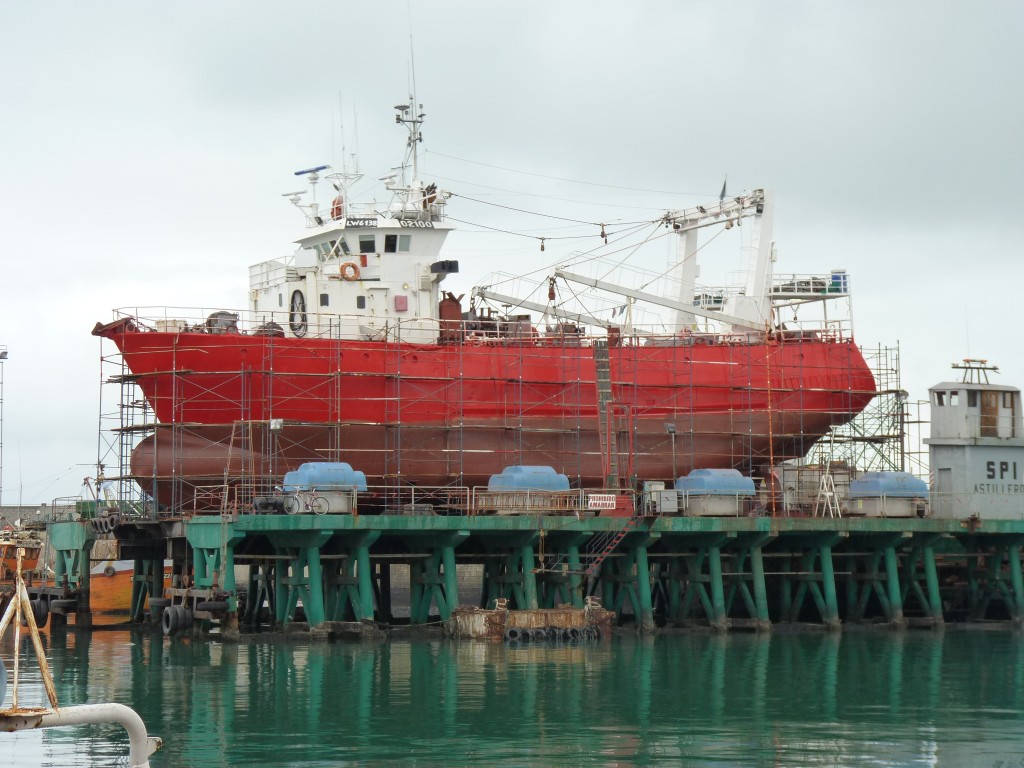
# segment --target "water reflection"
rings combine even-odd
[[[707,635],[685,634],[655,638],[619,637],[593,645],[521,645],[429,640],[384,643],[279,641],[226,645],[127,631],[84,633],[51,631],[46,640],[62,704],[118,699],[135,707],[166,744],[153,766],[212,766],[383,765],[414,760],[420,765],[688,764],[693,765],[994,765],[1024,752],[1024,637],[1006,632],[848,632],[844,634]],[[96,765],[125,751],[123,735],[114,728],[47,731],[38,747],[21,740],[13,764]]]

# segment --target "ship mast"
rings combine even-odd
[[[414,94],[410,94],[409,104],[400,104],[395,106],[397,113],[395,117],[396,123],[404,124],[410,133],[407,142],[408,154],[402,168],[402,186],[406,187],[405,171],[407,167],[411,166],[412,172],[411,185],[415,185],[419,178],[418,167],[418,156],[417,145],[423,140],[421,128],[425,115],[422,111],[418,112],[415,110],[422,110],[422,105],[416,103]]]

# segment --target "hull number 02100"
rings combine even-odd
[[[430,221],[408,220],[400,220],[400,226],[403,228],[434,228],[434,224]]]

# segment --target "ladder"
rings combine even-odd
[[[819,480],[819,489],[814,508],[813,516],[817,518],[820,508],[822,517],[838,518],[842,516],[841,511],[836,496],[836,491],[834,479],[829,468],[821,476]]]
[[[608,531],[597,536],[592,540],[590,552],[585,555],[581,554],[581,560],[588,560],[589,564],[585,569],[580,571],[565,569],[566,559],[565,554],[557,556],[547,567],[543,565],[533,569],[532,573],[557,573],[592,577],[596,576],[603,561],[613,553],[628,533],[636,527],[642,519],[638,515],[628,519],[624,527],[616,531]]]
[[[605,477],[605,487],[616,488],[619,484],[618,454],[616,440],[616,431],[611,423],[613,418],[611,381],[608,345],[606,340],[594,341],[593,348],[595,367],[595,382],[597,393],[598,417],[599,422],[598,435],[602,458],[602,465]]]
[[[629,532],[637,526],[641,518],[636,516],[629,518],[624,526],[617,531],[610,531],[595,538],[593,543],[596,553],[586,570],[585,574],[591,577],[596,576],[604,560],[612,554]]]

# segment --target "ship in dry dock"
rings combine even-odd
[[[702,467],[729,468],[771,479],[770,467],[805,454],[821,436],[859,414],[875,394],[875,382],[853,338],[848,315],[831,307],[849,304],[848,275],[840,269],[818,275],[775,275],[771,192],[759,189],[688,209],[670,211],[649,224],[674,243],[675,263],[661,277],[612,283],[569,264],[516,295],[507,295],[493,282],[473,288],[467,303],[443,286],[463,266],[442,252],[453,226],[446,215],[453,195],[421,179],[417,158],[423,114],[412,103],[398,106],[397,121],[407,129],[407,156],[399,175],[387,182],[393,201],[386,207],[352,204],[347,195],[356,175],[322,166],[297,172],[310,183],[312,195],[290,194],[306,223],[293,255],[256,264],[250,270],[250,303],[245,311],[123,310],[92,332],[115,343],[124,363],[122,381],[139,388],[147,410],[130,449],[130,476],[164,508],[219,506],[223,499],[204,490],[249,477],[278,477],[308,461],[345,461],[364,472],[370,486],[478,486],[507,466],[551,466],[581,488],[617,487],[634,478],[669,480]],[[742,229],[747,268],[743,284],[729,288],[698,286],[699,233]],[[315,200],[317,183],[327,180],[338,193],[322,208]],[[629,271],[629,264],[619,261],[617,275]]]

